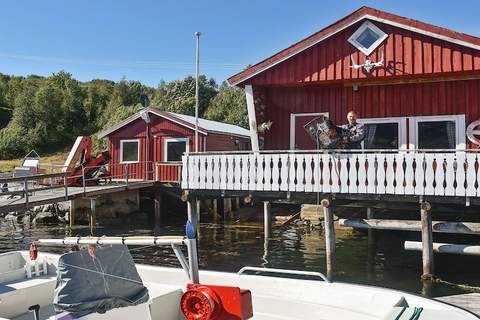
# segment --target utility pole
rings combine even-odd
[[[196,83],[195,98],[196,102],[195,107],[195,152],[199,152],[198,135],[198,121],[199,99],[199,56],[200,54],[199,49],[201,32],[195,32],[196,40]]]

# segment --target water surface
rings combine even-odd
[[[200,227],[199,244],[199,263],[201,269],[235,272],[244,266],[257,266],[325,272],[325,246],[322,232],[303,226],[291,226],[285,229],[274,228],[271,239],[265,241],[263,237],[263,224],[256,223],[229,223],[223,224],[202,223]],[[392,232],[376,233],[376,245],[369,245],[367,233],[337,231],[337,274],[335,280],[348,282],[383,286],[431,296],[439,296],[464,292],[459,289],[448,285],[438,284],[425,288],[420,280],[422,270],[421,253],[402,250],[405,238],[419,240],[419,234],[411,234]],[[4,221],[0,223],[0,253],[12,250],[27,249],[31,241],[41,238],[57,238],[74,235],[89,235],[89,228],[85,226],[75,227],[72,231],[65,225],[44,225],[32,226]],[[480,286],[480,275],[478,271],[478,257],[446,255],[435,255],[436,274],[441,278],[451,282]],[[136,221],[131,220],[124,223],[103,226],[96,229],[96,235],[133,235],[146,234],[179,235],[183,234],[184,227],[181,222],[172,222],[160,227],[153,227],[153,222],[140,220]],[[180,267],[170,248],[146,247],[131,249],[134,260],[139,263]],[[41,250],[60,253],[65,249],[56,247],[42,247]]]

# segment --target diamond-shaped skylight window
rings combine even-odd
[[[369,55],[389,36],[380,29],[375,25],[369,21],[366,21],[357,29],[348,40],[355,47],[366,55]]]

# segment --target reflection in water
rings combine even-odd
[[[263,223],[221,224],[201,223],[199,237],[199,264],[202,269],[236,272],[243,266],[255,266],[325,272],[325,244],[321,231],[299,226],[293,226],[286,229],[278,229],[274,228],[270,239],[263,239]],[[390,287],[428,295],[444,295],[454,293],[450,287],[435,285],[424,287],[420,281],[421,269],[421,252],[408,252],[403,249],[404,234],[375,232],[375,242],[372,236],[369,242],[367,234],[355,232],[345,232],[337,231],[337,274],[335,280]],[[7,222],[0,224],[0,252],[22,249],[27,249],[32,239],[45,238],[57,238],[73,235],[88,235],[90,229],[85,226],[76,227],[72,230],[62,226],[39,226],[31,228],[27,225]],[[480,286],[475,257],[457,256],[436,256],[437,275],[446,280]],[[171,226],[155,225],[144,220],[96,228],[96,235],[136,235],[140,234],[171,235],[183,234],[185,228],[181,225]],[[132,255],[137,263],[180,267],[172,250],[167,247],[148,247],[146,248],[132,248]],[[40,249],[58,253],[64,252],[64,248],[49,247]]]

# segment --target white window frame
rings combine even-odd
[[[413,150],[417,149],[418,143],[418,123],[423,122],[448,121],[455,120],[456,136],[456,150],[462,150],[466,148],[466,144],[465,135],[466,137],[465,128],[465,114],[458,114],[456,115],[447,115],[425,116],[409,117],[409,136],[410,140],[409,145],[409,149]]]
[[[367,20],[348,38],[348,42],[349,42],[355,47],[366,55],[368,56],[389,36],[374,24]],[[368,27],[369,28],[380,36],[369,48],[366,48],[360,43],[356,40],[361,33],[365,31]]]
[[[124,140],[120,140],[120,164],[137,163],[139,163],[141,154],[140,151],[140,139],[122,139]],[[127,142],[136,142],[137,144],[138,151],[137,155],[137,160],[135,161],[124,161],[123,158],[123,144]]]
[[[168,143],[171,142],[185,142],[186,144],[186,148],[185,152],[188,153],[189,151],[189,138],[165,138],[164,141],[164,146],[163,161],[168,162],[168,153],[167,155],[168,149]]]
[[[407,150],[407,117],[384,117],[382,118],[365,118],[357,119],[358,124],[359,123],[368,125],[369,124],[395,123],[399,124],[398,125],[398,146],[399,150]],[[364,148],[364,144],[362,140],[362,149]]]
[[[329,117],[329,112],[316,112],[318,113],[312,112],[314,113],[291,113],[290,116],[290,150],[294,150],[295,148],[295,129],[296,117],[311,116],[318,116],[322,115],[327,117],[328,119]]]

